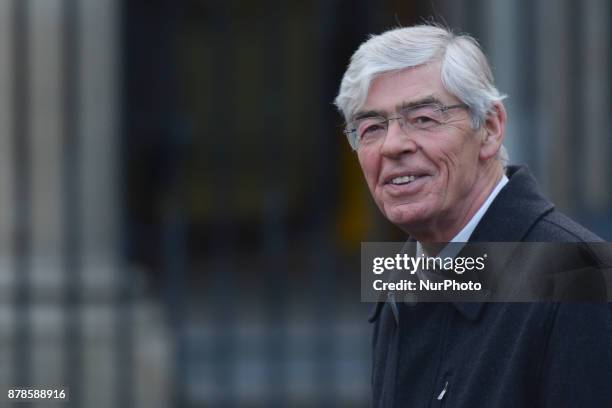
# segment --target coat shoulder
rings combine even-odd
[[[596,242],[604,242],[602,238],[579,224],[561,212],[554,209],[544,215],[534,224],[525,237],[524,241],[539,242],[583,242],[587,243]]]

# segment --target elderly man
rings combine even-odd
[[[365,41],[352,57],[335,102],[347,122],[346,135],[357,156],[373,198],[383,215],[426,249],[439,242],[597,242],[601,239],[559,212],[541,193],[526,166],[507,166],[507,155],[502,145],[507,118],[502,95],[495,86],[489,64],[474,38],[434,26],[416,26],[391,30]],[[409,303],[390,301],[377,303],[370,321],[374,323],[372,388],[375,407],[612,407],[612,309],[608,303]]]

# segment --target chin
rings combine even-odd
[[[385,217],[392,223],[408,233],[412,226],[422,225],[427,219],[426,209],[422,205],[406,204],[407,205],[394,206],[384,211]]]

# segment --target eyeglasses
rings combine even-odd
[[[421,105],[407,107],[398,111],[398,116],[387,118],[376,115],[359,118],[349,123],[344,131],[352,148],[356,151],[360,146],[375,145],[386,137],[390,121],[397,120],[403,130],[410,129],[431,132],[448,123],[450,116],[449,110],[461,108],[462,109],[469,109],[469,106],[464,104],[449,105],[433,104],[425,104]]]

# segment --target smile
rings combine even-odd
[[[409,176],[402,176],[393,178],[390,183],[396,185],[401,185],[410,183],[421,177],[422,176],[411,175],[407,175]]]
[[[425,188],[431,178],[431,174],[423,172],[409,174],[389,176],[384,183],[384,186],[386,193],[392,196],[403,196],[407,194],[416,194]]]

